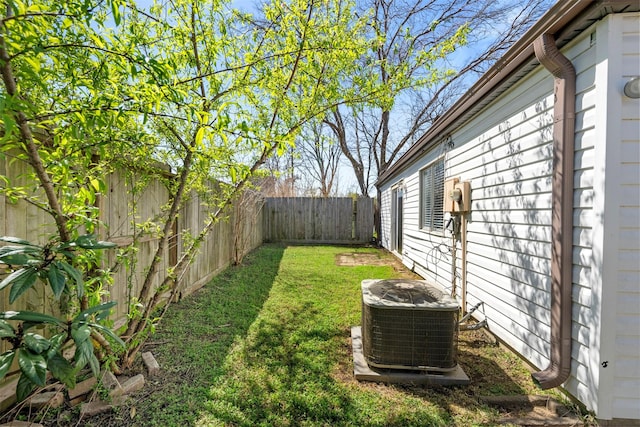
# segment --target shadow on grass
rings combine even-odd
[[[302,304],[296,307],[288,307],[287,311],[271,318],[261,315],[247,343],[237,354],[238,358],[233,361],[234,370],[226,375],[222,382],[213,391],[212,399],[199,422],[203,425],[271,426],[449,426],[447,414],[430,405],[420,405],[420,399],[413,399],[413,404],[407,404],[406,396],[399,394],[393,397],[341,381],[336,374],[336,368],[345,355],[336,350],[344,339],[344,329],[320,324],[321,316],[312,304]]]
[[[492,425],[492,417],[497,412],[482,404],[478,399],[482,396],[502,395],[511,396],[530,394],[534,388],[533,384],[528,390],[522,384],[530,383],[529,374],[525,366],[512,354],[499,347],[481,331],[464,331],[459,333],[458,350],[458,362],[470,379],[470,384],[462,386],[396,386],[407,394],[430,402],[438,406],[452,416],[451,424],[456,426],[477,425]]]
[[[346,345],[352,316],[339,314],[341,308],[348,307],[350,311],[359,309],[359,282],[368,275],[379,271],[361,269],[341,270],[334,267],[333,260],[337,249],[314,252],[313,248],[289,249],[282,265],[283,272],[276,281],[269,299],[244,340],[234,347],[227,361],[227,372],[211,390],[211,398],[199,421],[199,425],[268,426],[448,426],[450,419],[445,411],[418,398],[412,398],[403,393],[386,393],[369,386],[362,387],[354,380],[350,346]],[[305,269],[291,263],[294,258],[305,259]]]
[[[172,306],[146,350],[152,350],[162,368],[162,376],[154,379],[125,407],[91,425],[108,426],[196,426],[435,426],[480,425],[491,418],[488,409],[479,407],[477,397],[484,394],[518,394],[522,391],[503,369],[511,361],[491,358],[493,349],[479,341],[469,340],[466,331],[460,340],[460,362],[472,379],[471,386],[455,388],[389,386],[357,382],[354,377],[349,333],[350,327],[358,323],[361,304],[360,285],[362,279],[399,277],[400,272],[389,266],[335,267],[335,257],[343,249],[327,247],[288,247],[265,245],[248,257],[242,266],[229,269],[196,294]],[[503,387],[491,389],[492,380]]]
[[[315,424],[322,419],[324,425],[337,425],[341,420],[342,414],[351,412],[351,402],[349,396],[333,379],[330,375],[334,357],[330,348],[336,340],[336,332],[320,325],[315,326],[318,312],[311,302],[293,306],[287,306],[285,310],[260,316],[247,339],[238,350],[231,362],[232,369],[223,381],[213,391],[212,399],[202,420],[206,424],[213,419],[232,425],[298,425],[303,422]]]

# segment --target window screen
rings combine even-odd
[[[444,215],[443,211],[444,191],[444,160],[440,159],[421,171],[420,177],[421,193],[421,228],[433,230],[443,230],[443,225]]]

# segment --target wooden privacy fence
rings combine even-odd
[[[200,247],[182,278],[181,296],[191,293],[205,284],[220,271],[266,241],[293,241],[301,243],[361,244],[371,242],[374,226],[373,200],[369,198],[269,198],[262,200],[254,194],[244,194],[225,214],[225,219],[215,224]],[[162,220],[162,211],[169,201],[169,194],[160,179],[147,179],[130,170],[117,170],[105,178],[106,191],[98,197],[99,220],[105,225],[99,229],[99,239],[115,242],[122,249],[134,247],[112,275],[112,283],[103,283],[104,300],[117,301],[113,318],[117,323],[126,319],[130,301],[138,295],[146,273],[157,249],[159,239],[156,227]],[[0,234],[25,239],[37,244],[44,244],[56,231],[52,218],[41,209],[24,201],[11,202],[7,197],[0,195]],[[201,231],[210,209],[197,195],[192,195],[181,210],[169,244],[165,251],[155,285],[159,285],[164,279],[167,271],[181,256],[186,242]],[[40,284],[32,287],[12,304],[9,303],[8,291],[0,292],[0,312],[26,310],[58,315],[59,309],[49,287]],[[36,188],[33,182],[28,182],[30,169],[23,163],[0,159],[0,175],[8,177],[13,185],[29,188]],[[116,249],[103,251],[105,269],[116,265]],[[43,198],[38,189],[32,196]],[[8,273],[0,270],[0,280]],[[0,353],[4,351],[6,344],[0,344]]]
[[[130,300],[138,295],[146,273],[158,246],[158,234],[153,222],[162,220],[161,212],[169,200],[168,191],[159,180],[144,180],[133,171],[116,171],[105,178],[107,189],[98,199],[100,219],[106,226],[100,228],[99,239],[115,242],[121,250],[132,245],[136,248],[115,271],[112,284],[102,284],[105,295],[104,299],[118,302],[112,320],[125,320]],[[240,199],[237,205],[225,212],[225,218],[214,225],[182,278],[182,295],[192,292],[209,281],[213,276],[249,251],[262,244],[262,203],[255,199],[247,201]],[[0,236],[6,235],[24,239],[43,245],[49,236],[56,232],[52,217],[34,206],[23,201],[10,202],[7,197],[0,195]],[[164,280],[168,267],[173,266],[182,254],[185,242],[199,233],[210,210],[196,195],[192,195],[180,211],[169,246],[165,252],[155,284],[156,287]],[[42,311],[55,315],[60,312],[49,288],[37,283],[13,303],[9,304],[8,290],[0,292],[0,312],[12,310]],[[0,159],[0,175],[8,176],[14,185],[36,187],[31,183],[26,182],[29,170],[24,163]],[[116,264],[116,249],[104,250],[104,266],[108,268]],[[4,277],[0,267],[0,281]],[[148,231],[141,232],[146,225]],[[0,352],[5,350],[0,344]]]
[[[373,199],[364,197],[355,198],[317,198],[285,197],[283,198],[266,198],[263,210],[263,220],[264,240],[268,242],[283,241],[303,243],[355,244],[369,243],[372,239],[374,228],[374,210]]]

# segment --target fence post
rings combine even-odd
[[[352,200],[352,237],[351,235],[352,240],[356,240],[358,236],[357,235],[357,216],[358,206],[357,208],[358,203],[356,198],[355,198],[353,199]]]

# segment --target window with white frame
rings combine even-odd
[[[444,191],[444,159],[439,159],[432,163],[420,172],[420,211],[421,215],[420,220],[420,228],[435,231],[442,231],[444,227],[444,215],[443,211]]]

